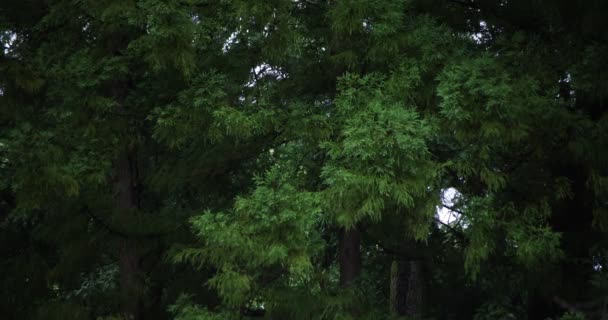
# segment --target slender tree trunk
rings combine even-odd
[[[361,271],[361,248],[360,250],[361,237],[360,233],[357,229],[353,228],[349,230],[342,229],[340,233],[339,246],[340,281],[340,285],[343,287],[348,287],[359,275]]]
[[[120,279],[120,283],[123,313],[130,319],[137,320],[142,319],[143,303],[141,296],[142,289],[142,284],[140,280],[141,276],[141,271],[139,263],[139,258],[138,251],[135,244],[127,239],[123,239],[120,249],[119,256]]]
[[[137,320],[142,319],[142,300],[143,284],[141,280],[141,275],[140,256],[138,250],[136,241],[134,239],[122,238],[118,249],[120,277],[120,285],[123,313],[130,319]],[[133,149],[127,149],[120,155],[115,164],[115,179],[114,186],[116,210],[122,215],[133,214],[138,207],[137,194],[135,190],[136,182],[136,173],[133,153]]]

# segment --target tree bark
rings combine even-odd
[[[410,261],[393,261],[391,266],[390,299],[390,310],[392,315],[399,317],[408,317],[408,319],[421,319],[423,310],[424,279],[422,262],[419,260],[414,260]]]
[[[424,279],[423,274],[422,262],[418,260],[414,260],[409,262],[409,269],[408,286],[406,300],[406,310],[405,315],[411,319],[421,319],[422,316],[423,304]]]
[[[347,287],[351,285],[353,281],[357,279],[361,271],[361,251],[360,247],[361,239],[361,234],[357,229],[353,228],[348,230],[342,229],[340,233],[339,246],[340,281],[340,285],[343,287]]]
[[[142,318],[143,301],[142,297],[143,287],[143,282],[141,276],[140,256],[136,240],[124,237],[120,241],[118,250],[120,277],[121,302],[123,312],[128,319],[138,320]],[[126,148],[126,150],[120,155],[115,164],[114,188],[115,202],[115,209],[121,214],[133,214],[138,208],[138,196],[135,189],[137,181],[134,157],[134,151],[130,148]]]
[[[396,260],[392,262],[390,278],[390,310],[392,315],[397,316],[405,316],[407,311],[406,304],[408,291],[409,271],[409,263],[404,261],[398,261]]]

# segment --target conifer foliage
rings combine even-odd
[[[0,318],[5,319],[491,319],[602,319],[608,316],[608,237],[608,126],[606,73],[608,44],[603,16],[608,7],[603,1],[372,0],[31,0],[0,3],[0,254]]]

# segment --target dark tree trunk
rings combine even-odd
[[[422,315],[423,303],[424,279],[422,262],[418,260],[414,260],[409,262],[409,271],[406,301],[406,310],[405,315],[411,319],[421,319]]]
[[[343,287],[348,287],[359,275],[361,271],[361,248],[360,250],[361,237],[360,233],[357,229],[353,228],[349,230],[342,229],[340,233],[339,246],[340,281],[340,285]]]
[[[390,299],[390,310],[393,315],[400,317],[407,317],[410,319],[420,319],[422,315],[423,303],[424,279],[422,268],[422,262],[417,259],[412,261],[393,261],[391,266]]]
[[[143,300],[142,302],[143,283],[141,275],[140,256],[137,246],[137,242],[133,239],[124,237],[120,240],[120,244],[118,249],[120,277],[120,287],[123,313],[130,319],[137,320],[142,319]],[[115,163],[115,179],[114,183],[115,203],[116,209],[120,215],[134,214],[138,207],[138,196],[135,189],[137,180],[133,150],[129,148],[122,153]]]
[[[137,320],[142,319],[143,303],[141,296],[143,290],[142,285],[138,251],[135,244],[128,239],[123,239],[120,249],[119,256],[120,282],[122,305],[123,312],[127,317],[127,319]]]
[[[409,271],[409,262],[396,260],[392,262],[390,278],[390,310],[392,315],[397,316],[405,316],[407,311],[406,304],[408,291]]]

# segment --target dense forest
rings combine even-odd
[[[587,320],[608,318],[608,5],[605,0],[1,0],[0,9],[0,293],[0,319],[148,320],[307,319],[474,319]]]

